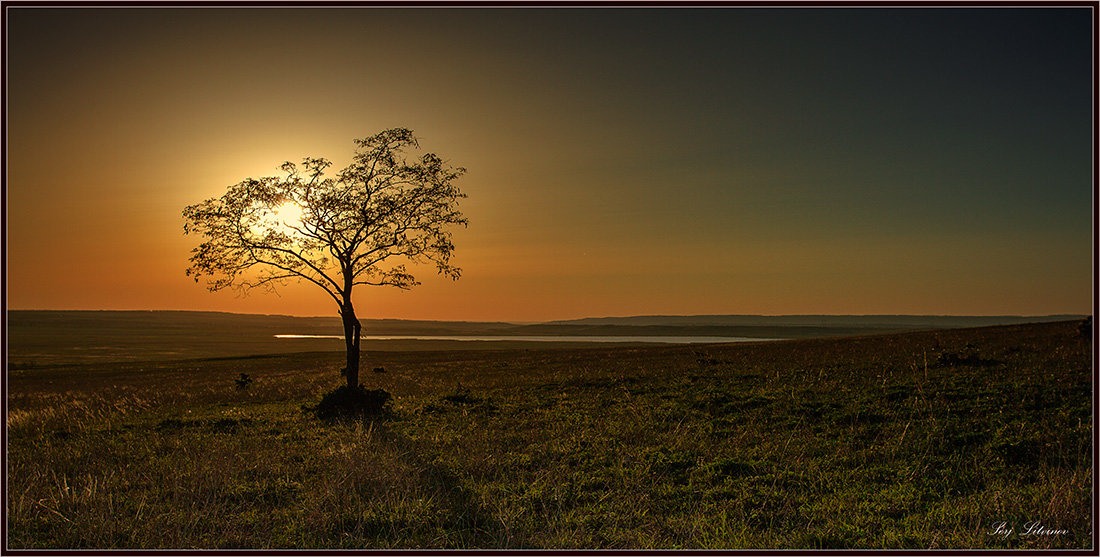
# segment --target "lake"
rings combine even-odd
[[[712,343],[727,343],[783,340],[774,338],[729,337],[707,336],[588,336],[584,335],[566,336],[536,335],[529,336],[513,335],[449,336],[433,335],[362,335],[361,340],[367,341],[410,340],[439,341],[512,341],[535,342],[591,342],[614,343],[656,343],[679,344]],[[319,335],[275,334],[274,338],[287,340],[316,339],[334,339],[343,341],[344,337],[339,335]]]

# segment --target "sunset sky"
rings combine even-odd
[[[423,266],[416,290],[363,288],[355,293],[360,318],[539,321],[594,316],[654,314],[1017,314],[1092,313],[1092,18],[1090,8],[718,8],[714,9],[234,8],[7,8],[7,301],[10,309],[176,309],[335,316],[332,300],[313,284],[284,286],[279,295],[210,293],[183,273],[197,237],[182,234],[181,210],[249,177],[277,175],[280,162],[318,155],[346,165],[357,139],[394,126],[413,129],[424,148],[469,171],[458,184],[469,197],[460,205],[471,223],[454,234],[462,280],[451,282]]]

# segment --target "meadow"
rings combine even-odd
[[[7,370],[7,548],[862,548],[977,548],[1090,549],[1093,543],[1092,342],[1077,321],[727,345],[369,352],[364,355],[363,384],[393,393],[388,414],[373,420],[324,423],[306,410],[341,382],[342,352],[324,352],[164,361],[40,365]],[[253,381],[242,389],[234,381],[244,372]]]

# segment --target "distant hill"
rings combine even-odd
[[[160,310],[146,311],[82,310],[11,310],[7,312],[8,327],[79,328],[141,331],[151,329],[179,331],[190,330],[216,332],[224,330],[261,332],[266,335],[281,334],[343,334],[340,317],[302,317],[282,315],[243,314],[223,312]],[[474,322],[385,319],[361,319],[364,335],[392,334],[397,335],[411,334],[442,335],[485,334],[515,326],[504,322]]]
[[[974,327],[1013,324],[1050,322],[1083,319],[1084,315],[1006,316],[954,316],[932,315],[786,315],[774,316],[733,314],[735,315],[652,316],[606,317],[551,321],[546,325],[576,325],[655,326],[693,326],[812,327],[880,328],[898,329]]]
[[[1085,318],[1080,315],[1015,316],[812,315],[771,316],[751,315],[698,315],[694,316],[641,316],[588,318],[531,324],[516,323],[387,319],[361,319],[364,335],[662,335],[713,336],[759,329],[768,331],[768,335],[758,334],[749,336],[767,336],[775,333],[782,337],[799,336],[827,330],[843,334],[857,334],[864,331],[951,328],[1062,321]],[[154,329],[180,332],[191,330],[213,333],[220,331],[249,331],[265,334],[343,334],[339,317],[307,317],[198,311],[28,310],[9,310],[7,314],[8,327],[32,327],[60,331],[71,328],[101,332],[114,330],[140,332]]]

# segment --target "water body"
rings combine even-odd
[[[655,343],[678,344],[750,342],[783,340],[774,338],[687,336],[551,336],[547,335],[539,336],[504,335],[460,336],[406,335],[365,335],[360,338],[365,341],[376,340],[414,340],[435,341],[439,340],[454,341],[521,341],[544,342],[590,342],[613,343]],[[278,334],[273,336],[278,339],[345,339],[340,335],[314,335]]]

